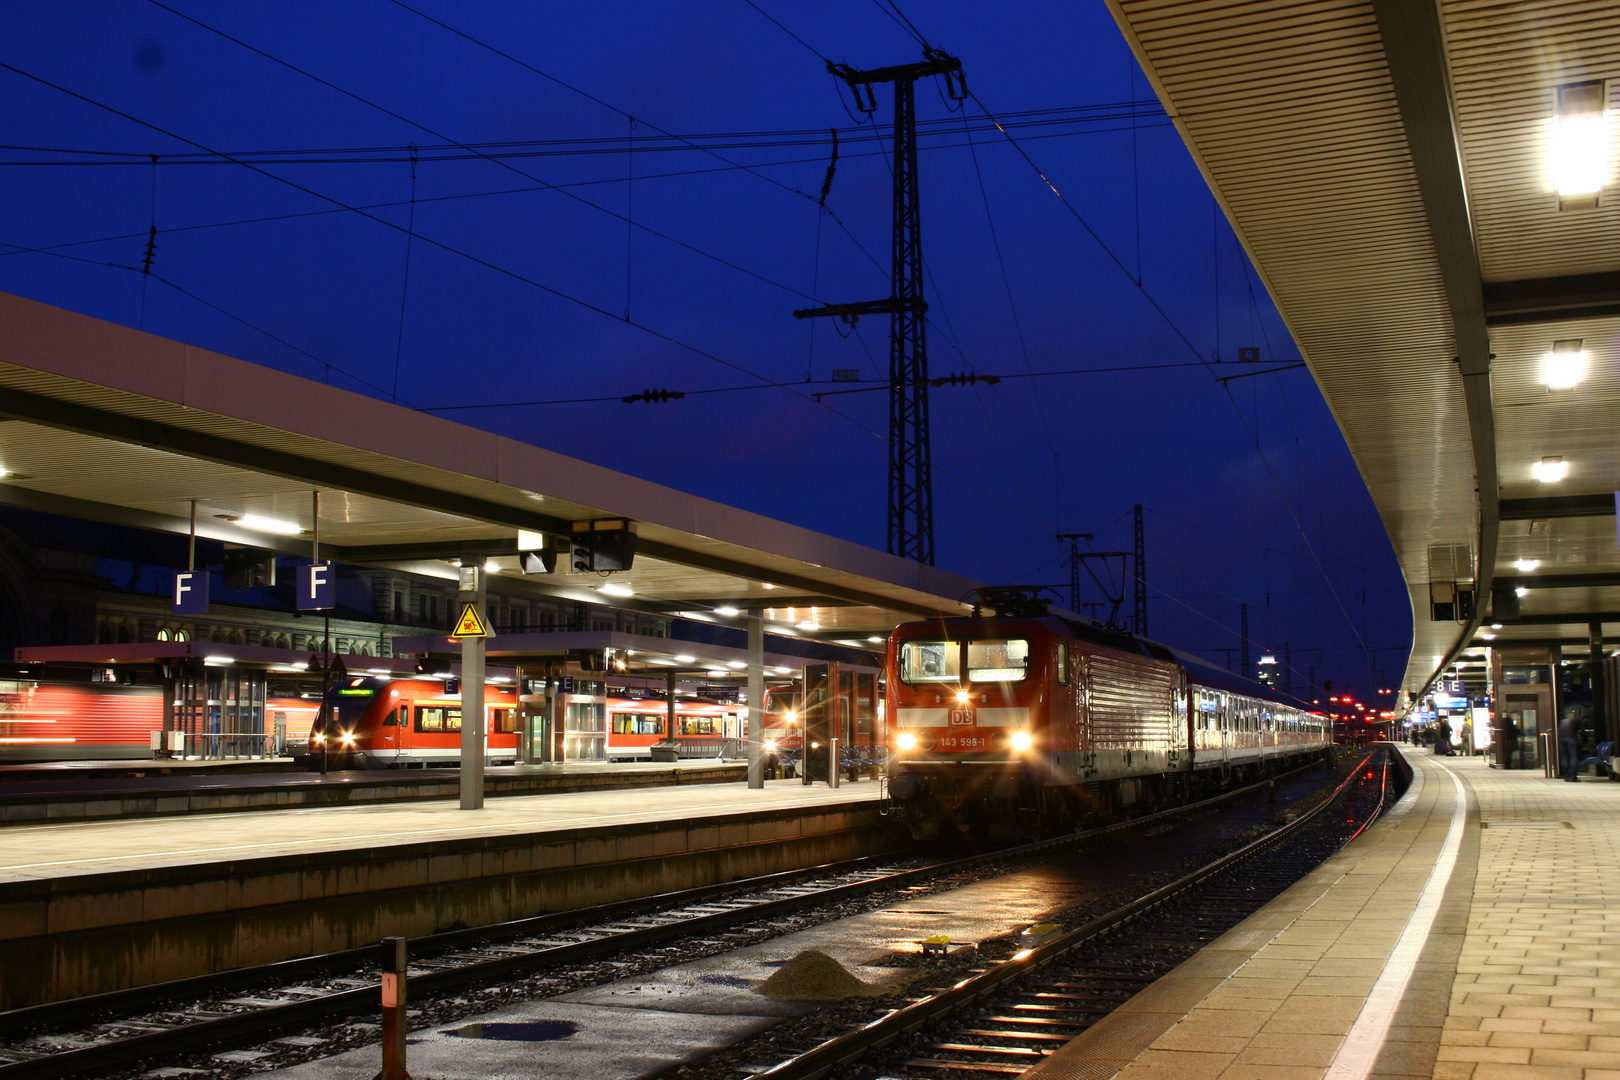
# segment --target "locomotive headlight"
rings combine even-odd
[[[797,714],[794,710],[789,710],[784,713],[785,724],[791,726],[797,722]]]
[[[342,736],[342,741],[344,745],[355,745],[356,738],[352,731],[345,731]]]
[[[956,702],[965,704],[969,702],[971,695],[967,690],[960,690],[956,692]]]
[[[765,750],[772,752],[776,751],[778,747],[777,741],[773,739],[767,739],[764,744]]]
[[[915,736],[909,733],[902,733],[896,737],[896,745],[899,750],[910,750],[915,747],[917,741]]]
[[[1014,750],[1021,751],[1028,750],[1032,744],[1032,737],[1029,732],[1021,731],[1017,731],[1011,737],[1010,744]]]

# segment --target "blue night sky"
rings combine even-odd
[[[563,402],[442,412],[444,416],[877,548],[885,544],[887,394],[880,390],[812,400],[839,368],[887,377],[887,317],[864,320],[848,338],[830,320],[793,320],[793,308],[887,296],[891,195],[886,148],[821,57],[869,68],[921,60],[921,44],[876,0],[706,0],[575,5],[374,0],[229,4],[10,0],[1,67],[0,289],[422,409],[507,402]],[[1403,670],[1411,615],[1387,539],[1331,415],[1304,369],[1219,385],[1202,361],[1257,345],[1269,366],[1299,362],[1290,336],[1100,1],[1071,4],[908,3],[903,10],[931,43],[961,58],[974,101],[952,103],[931,81],[917,85],[931,374],[1000,374],[1002,382],[932,392],[938,565],[994,583],[1065,583],[1063,532],[1094,532],[1096,550],[1129,548],[1132,504],[1146,505],[1152,636],[1224,663],[1246,601],[1256,651],[1291,644],[1298,691],[1311,676],[1360,689]],[[744,386],[656,406],[617,400],[653,387],[692,392]],[[1058,199],[982,110],[994,112],[1069,202]],[[817,205],[836,126],[841,156],[824,214]],[[1146,365],[1183,365],[1101,375],[1038,373]],[[893,96],[881,87],[876,123],[886,137]],[[154,224],[153,278],[139,273]],[[201,159],[199,146],[252,164]]]

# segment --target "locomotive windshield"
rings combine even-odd
[[[907,641],[901,644],[899,652],[900,672],[901,679],[909,684],[957,682],[960,677],[960,657],[961,643],[953,641]]]
[[[1030,648],[1026,638],[968,641],[907,641],[902,643],[899,651],[900,677],[907,684],[956,683],[961,682],[965,650],[967,680],[973,682],[1020,682],[1027,676]]]
[[[1027,673],[1030,648],[1026,639],[967,642],[967,664],[969,680],[973,682],[1009,682],[1023,680]]]

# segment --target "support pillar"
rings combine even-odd
[[[747,751],[747,786],[751,789],[764,788],[763,756],[765,679],[764,681],[764,639],[762,610],[758,608],[750,608],[747,617],[747,721],[745,734]]]
[[[485,740],[485,638],[470,637],[461,640],[461,684],[462,712],[461,737],[461,764],[459,782],[460,806],[462,810],[482,809],[484,804]],[[464,555],[461,561],[459,603],[474,603],[486,626],[484,559],[482,555]]]
[[[1593,707],[1593,734],[1595,743],[1617,740],[1615,717],[1611,716],[1608,706],[1609,689],[1607,685],[1602,622],[1592,622],[1588,624],[1589,642],[1589,663],[1592,688],[1591,692]]]
[[[664,738],[671,742],[676,742],[677,725],[676,708],[677,680],[675,671],[669,669],[666,673],[666,725]]]

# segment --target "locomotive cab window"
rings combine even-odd
[[[994,641],[971,641],[967,643],[967,659],[968,677],[971,682],[1010,682],[1023,680],[1027,674],[1029,659],[1029,642],[1023,638]]]
[[[1067,643],[1059,641],[1057,645],[1055,666],[1057,682],[1061,685],[1067,685],[1069,680],[1068,669],[1069,654]]]
[[[957,682],[960,678],[960,643],[948,641],[907,641],[901,644],[899,652],[901,679],[908,684],[916,684]]]

